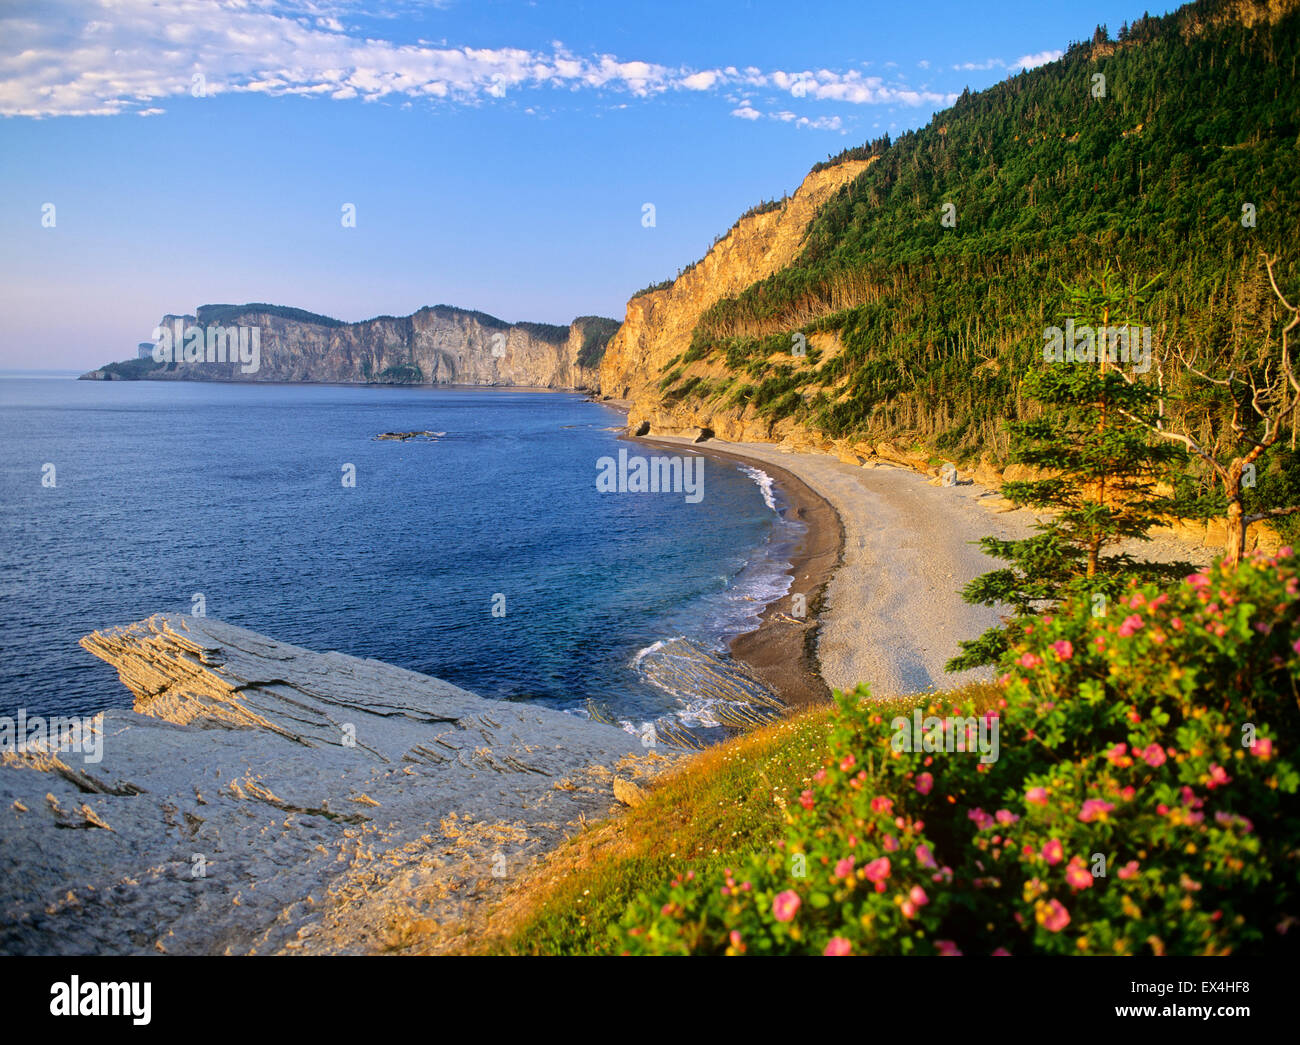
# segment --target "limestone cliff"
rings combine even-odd
[[[870,160],[845,162],[810,173],[793,196],[780,207],[745,216],[701,261],[677,278],[670,287],[637,295],[629,302],[623,325],[610,341],[600,367],[600,388],[606,397],[630,401],[629,424],[634,432],[647,420],[655,432],[678,433],[709,426],[723,436],[717,425],[740,418],[734,410],[724,417],[715,416],[724,412],[701,404],[686,404],[679,408],[665,405],[658,385],[665,367],[689,347],[693,330],[706,308],[787,266],[800,252],[809,223],[822,203],[868,168]],[[726,438],[770,439],[770,433],[744,432],[733,426]]]
[[[597,317],[580,317],[567,327],[532,323],[510,324],[486,314],[445,306],[426,307],[407,317],[384,316],[356,323],[346,323],[300,310],[260,304],[202,306],[192,315],[162,317],[156,333],[180,345],[162,353],[169,361],[158,365],[151,353],[85,374],[86,379],[206,380],[227,381],[494,385],[595,390],[599,378],[594,364],[617,322]],[[192,337],[194,350],[186,351]]]

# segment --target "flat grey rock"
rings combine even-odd
[[[5,752],[0,770],[0,953],[244,953],[297,949],[369,951],[385,947],[383,919],[347,917],[377,895],[407,906],[400,920],[455,918],[460,884],[483,876],[501,878],[613,805],[613,770],[640,776],[664,760],[646,753],[636,737],[609,725],[553,710],[485,699],[434,678],[372,660],[303,649],[207,618],[164,615],[81,640],[84,647],[116,667],[135,697],[135,710],[102,713],[102,760],[93,764],[73,750]]]

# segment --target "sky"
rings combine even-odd
[[[0,368],[89,368],[133,355],[164,313],[191,313],[198,304],[264,302],[294,306],[352,321],[445,303],[512,320],[567,324],[576,315],[623,316],[627,298],[697,259],[751,204],[794,191],[813,163],[854,145],[923,125],[960,95],[1056,58],[1070,42],[1176,6],[1105,1],[1002,0],[995,4],[926,0],[569,2],[494,0],[5,0],[0,5]]]

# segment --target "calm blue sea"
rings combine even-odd
[[[539,701],[576,710],[592,699],[633,725],[667,715],[697,724],[708,717],[699,695],[660,690],[638,669],[637,654],[658,642],[682,635],[714,650],[755,624],[763,605],[786,590],[785,568],[797,525],[780,521],[766,475],[707,460],[702,501],[688,504],[683,494],[601,494],[596,490],[597,460],[623,448],[642,456],[656,452],[616,438],[622,415],[574,395],[510,390],[75,381],[65,377],[0,374],[0,713],[86,713],[131,702],[113,670],[78,648],[81,635],[164,611],[190,612],[199,593],[208,615],[306,647],[376,658],[448,680],[489,698]],[[375,441],[378,432],[412,430],[443,432],[435,441]],[[344,486],[345,465],[355,465],[355,487]],[[505,617],[492,615],[496,595],[504,595]]]

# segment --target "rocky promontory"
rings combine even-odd
[[[154,330],[154,342],[140,345],[136,358],[106,365],[82,376],[88,380],[181,380],[452,385],[491,385],[595,391],[599,380],[598,367],[606,345],[619,325],[615,320],[592,316],[579,317],[567,326],[536,323],[508,323],[488,314],[439,304],[403,317],[383,316],[351,324],[298,309],[264,304],[200,306],[193,315],[164,315]],[[152,348],[163,343],[156,356]]]
[[[524,703],[489,701],[443,681],[369,659],[303,649],[213,619],[169,614],[84,638],[83,647],[115,667],[134,696],[134,710],[109,710],[97,718],[100,761],[56,746],[5,752],[0,772],[0,953],[166,953],[371,952],[401,946],[403,934],[458,918],[465,906],[521,870],[529,858],[613,807],[615,775],[631,782],[666,762],[618,727]]]

